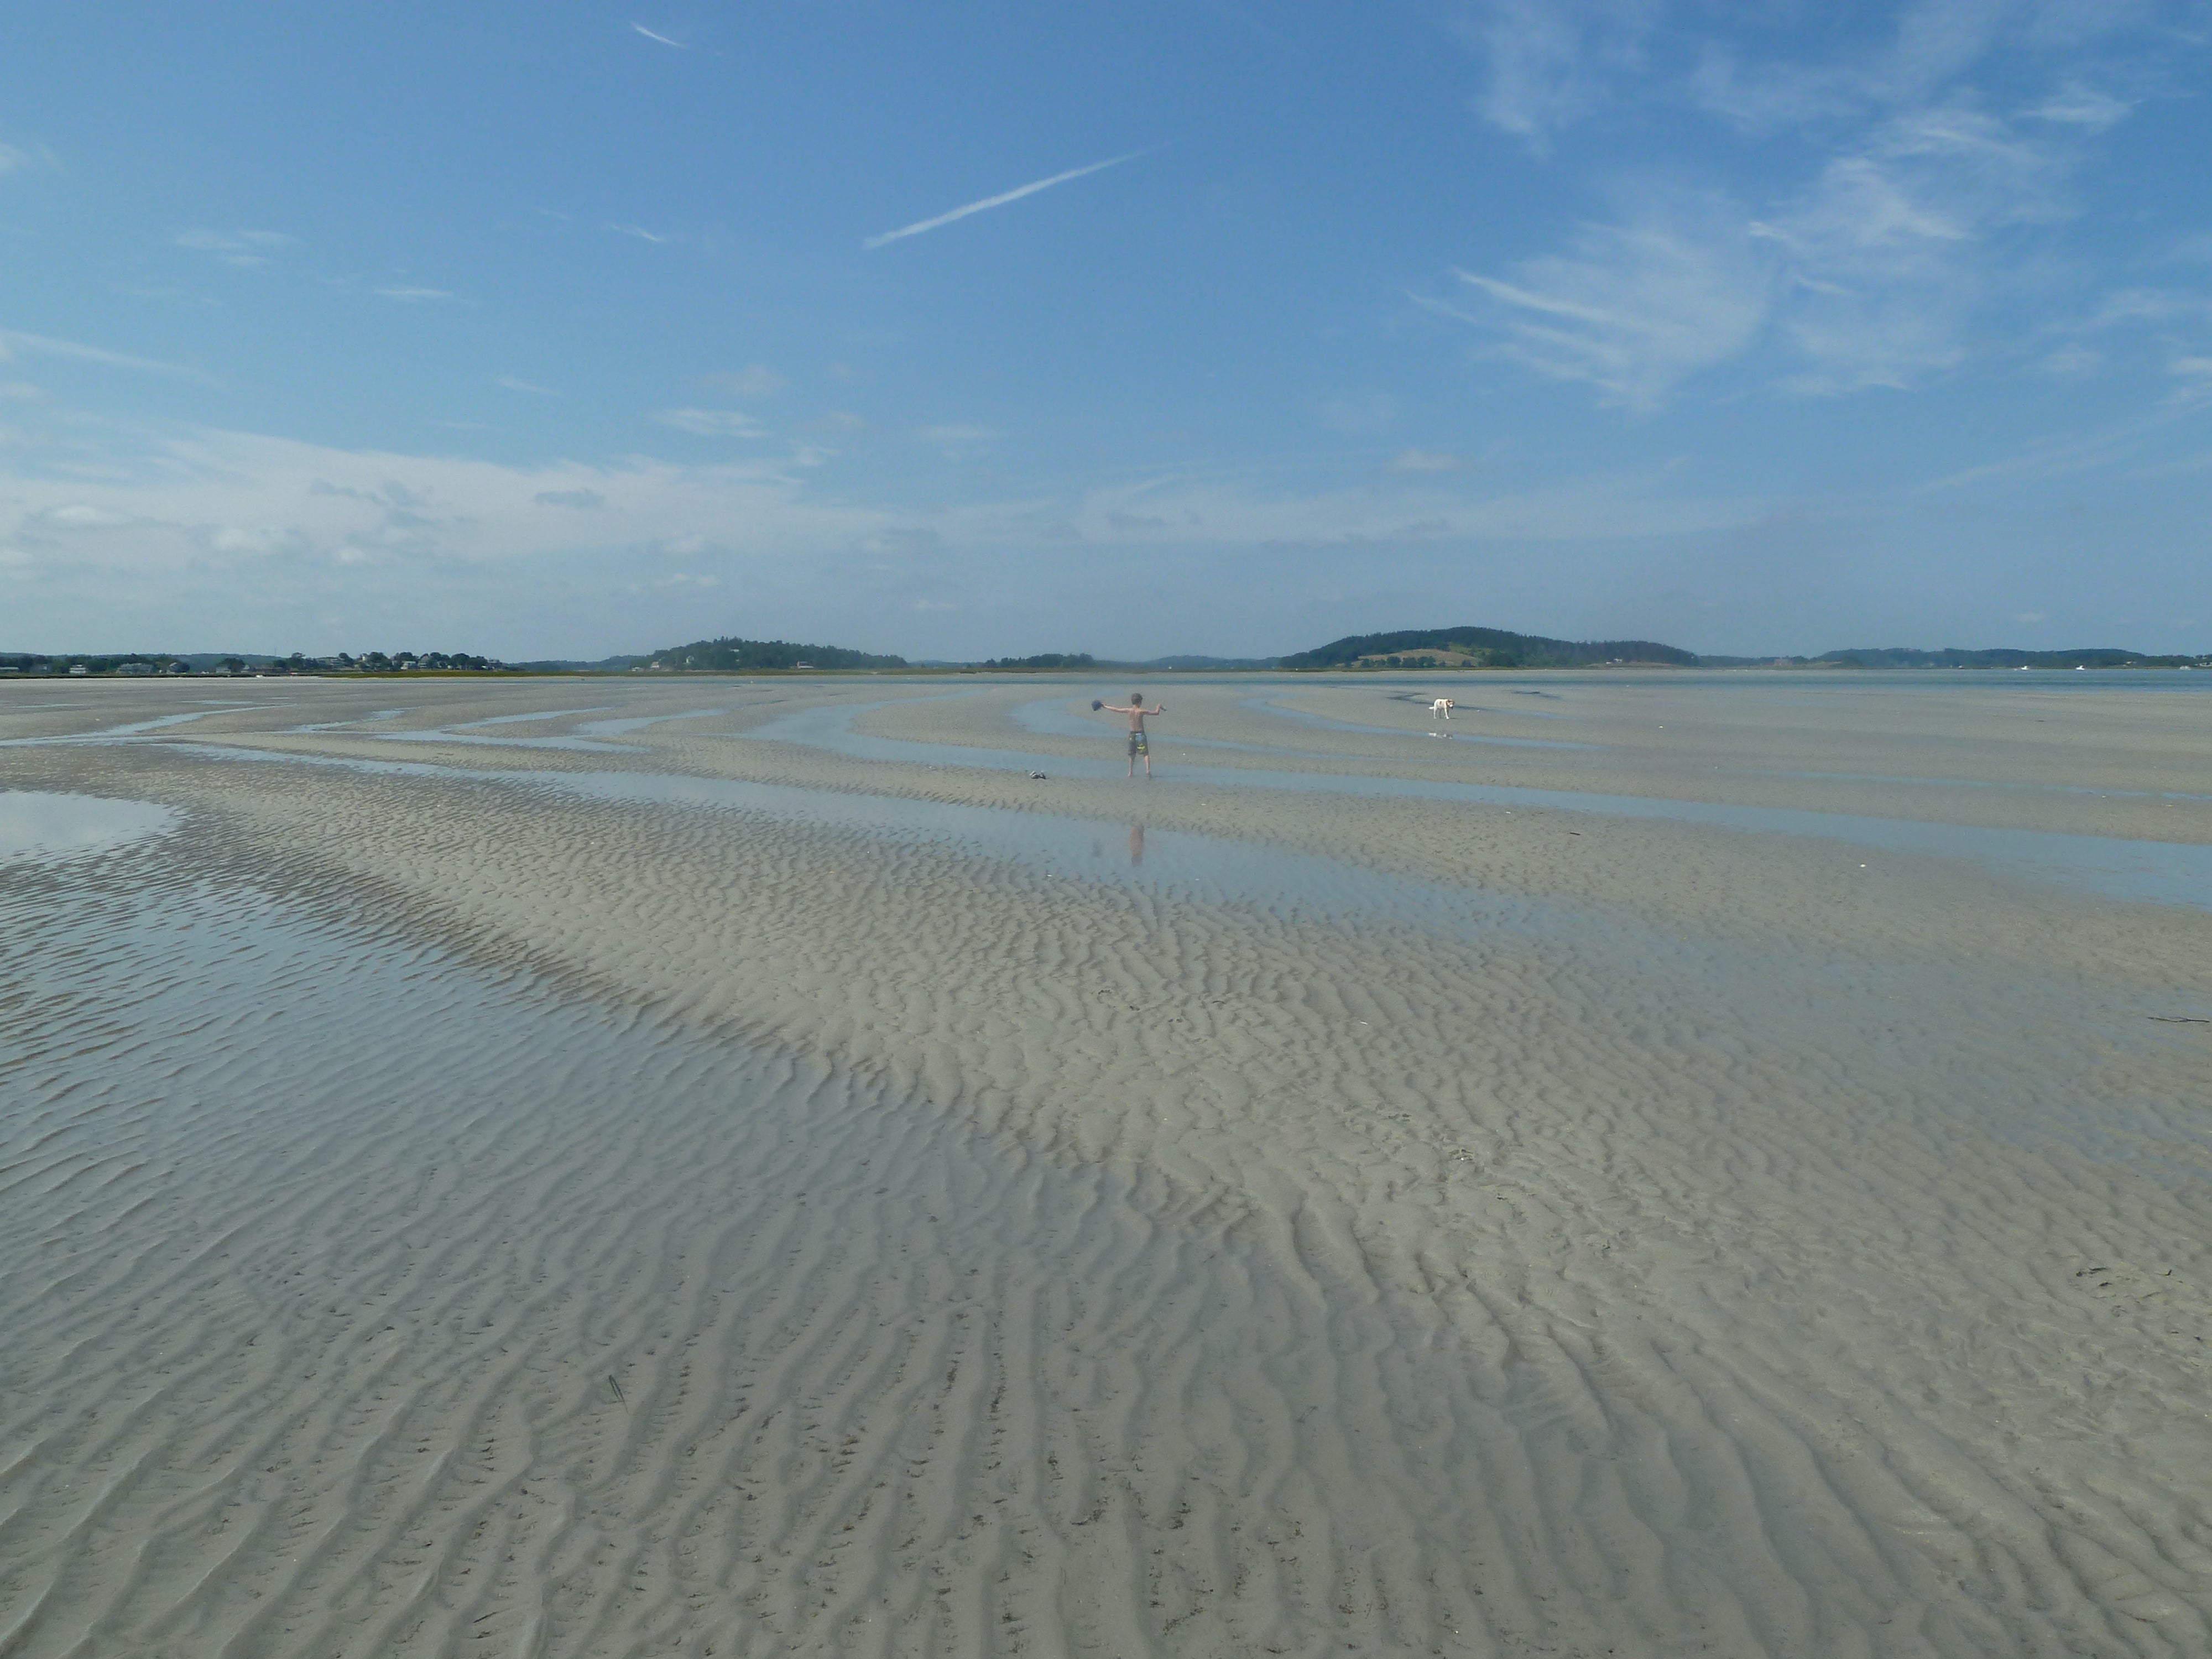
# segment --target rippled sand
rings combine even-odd
[[[1896,677],[1454,676],[1458,717],[1431,723],[1413,681],[1171,683],[1151,785],[1129,782],[1091,684],[877,680],[0,687],[0,785],[166,809],[0,797],[0,1654],[1066,1653],[2174,1654],[2212,1651],[2208,1226],[2212,1220],[2212,699],[2190,691]]]

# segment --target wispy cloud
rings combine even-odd
[[[185,366],[130,355],[43,335],[0,330],[0,361],[4,361],[11,352],[21,351],[100,364],[104,366],[158,374],[204,378],[199,371]]]
[[[1403,474],[1437,474],[1455,472],[1464,468],[1468,462],[1456,454],[1408,447],[1393,457],[1387,465],[1389,471]]]
[[[611,232],[657,245],[668,243],[674,239],[669,234],[655,233],[638,225],[611,223],[605,228]]]
[[[784,389],[788,383],[785,376],[767,365],[752,364],[738,371],[710,373],[702,377],[702,383],[739,397],[749,398],[769,397]]]
[[[559,395],[555,390],[518,377],[503,375],[496,378],[495,383],[503,388],[518,392],[541,397],[552,397]]]
[[[269,253],[293,243],[294,238],[283,233],[268,230],[220,231],[197,227],[176,232],[172,240],[176,246],[213,255],[222,262],[246,269],[267,264]]]
[[[29,382],[19,380],[0,380],[0,400],[18,401],[30,401],[40,398],[44,394],[40,388]]]
[[[1584,225],[1565,253],[1523,262],[1510,281],[1461,269],[1455,276],[1485,300],[1504,355],[1549,378],[1584,381],[1598,388],[1607,401],[1641,410],[1655,408],[1686,379],[1743,353],[1765,325],[1774,301],[1775,260],[1761,250],[1741,216],[1719,198],[1679,197],[1648,204],[1641,217],[1625,225]]]
[[[1383,392],[1370,392],[1336,398],[1319,405],[1316,413],[1322,422],[1334,430],[1348,434],[1376,430],[1391,424],[1400,412],[1397,398]]]
[[[1641,66],[1646,42],[1664,9],[1657,0],[1481,0],[1457,26],[1460,34],[1487,60],[1488,81],[1474,103],[1484,118],[1541,153],[1559,131],[1588,114],[1602,102],[1613,79]]]
[[[663,46],[678,50],[690,50],[688,45],[672,39],[647,27],[642,24],[633,21],[630,26],[637,34]]]
[[[2212,408],[2212,401],[2189,396],[2185,383],[2148,414],[2070,440],[2041,439],[2025,444],[2008,455],[1941,476],[1919,485],[1917,494],[1930,495],[2016,479],[2040,480],[2134,462],[2159,438]],[[2212,392],[2212,378],[2207,378],[2203,389]]]
[[[2020,116],[2003,118],[1968,89],[1930,88],[1930,76],[1987,35],[1973,17],[1930,3],[1894,54],[1853,82],[1787,80],[1761,94],[1823,111],[1825,159],[1804,182],[1777,191],[1754,212],[1721,195],[1615,180],[1614,191],[1633,205],[1619,221],[1580,226],[1562,251],[1499,270],[1456,273],[1486,303],[1468,319],[1498,336],[1498,351],[1549,377],[1588,381],[1611,403],[1651,410],[1701,371],[1738,360],[1752,362],[1764,383],[1809,396],[1911,386],[1966,362],[1971,343],[2027,289],[2021,258],[2081,210],[2074,182],[2098,136],[2130,106],[2074,83]],[[1883,108],[1877,95],[1893,85],[1912,88],[1917,100]],[[1724,81],[1709,56],[1697,82],[1709,95]],[[2019,322],[2021,356],[2049,329]],[[1467,314],[1425,299],[1430,309]]]
[[[695,435],[714,437],[754,437],[763,435],[763,428],[750,416],[739,410],[685,407],[659,411],[654,417],[662,424]]]
[[[66,550],[80,567],[143,593],[204,592],[204,562],[214,552],[261,562],[285,582],[308,568],[391,567],[430,581],[436,568],[551,559],[586,562],[611,575],[626,572],[639,549],[722,548],[749,559],[816,561],[883,548],[964,549],[1030,558],[1041,538],[1097,548],[1370,547],[1385,539],[1435,544],[1493,537],[1524,544],[1705,533],[1755,522],[1765,502],[1688,496],[1673,477],[1652,471],[1571,476],[1540,486],[1444,489],[1440,480],[1366,481],[1341,491],[1257,493],[1232,481],[1166,477],[1041,497],[860,505],[810,488],[782,457],[684,465],[640,458],[615,466],[566,462],[518,466],[453,456],[343,450],[243,433],[167,431],[101,450],[70,477],[0,465],[0,541],[37,558]]]
[[[927,232],[975,214],[1004,205],[1060,185],[1114,167],[1148,154],[1148,150],[1138,150],[1069,170],[957,208],[935,216],[865,240],[863,247],[872,250],[896,240]]]
[[[398,302],[413,304],[451,302],[458,297],[451,292],[422,286],[398,285],[374,289],[377,295]]]
[[[1480,60],[1484,77],[1473,105],[1484,119],[1544,155],[1565,129],[1622,109],[1632,97],[1687,105],[1750,132],[1813,128],[1921,105],[1997,53],[2075,66],[2092,43],[2135,29],[2163,46],[2189,28],[2164,29],[2153,3],[2073,3],[2071,0],[1906,0],[1889,7],[1886,28],[1877,8],[1862,8],[1872,27],[1821,35],[1818,60],[1803,63],[1760,49],[1788,32],[1756,27],[1758,9],[1718,9],[1702,0],[1471,0],[1452,27]],[[2100,129],[2124,116],[2131,105],[2071,77],[2034,112],[2043,118]],[[1744,23],[1738,40],[1713,39],[1734,9]]]
[[[993,430],[980,425],[951,423],[927,426],[916,429],[915,436],[923,441],[955,446],[973,445],[988,441],[999,435]]]
[[[0,143],[0,176],[58,166],[58,159],[51,149],[42,144],[28,149],[8,143]]]
[[[2129,117],[2136,105],[2078,82],[2069,82],[2062,90],[2027,113],[2038,119],[2101,131]]]

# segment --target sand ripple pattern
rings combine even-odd
[[[1565,872],[1416,925],[1349,881],[1323,906],[1223,880],[1178,885],[1168,835],[1138,882],[843,817],[565,794],[558,784],[250,764],[111,743],[10,754],[23,778],[180,805],[188,827],[150,848],[0,872],[0,1655],[939,1653],[2201,1654],[2212,1649],[2212,1431],[2204,1412],[2212,1210],[2199,918],[2059,900],[2036,909],[1969,872],[1902,866],[1839,879],[1833,851],[1617,825],[1602,842],[1399,802],[1342,812],[1159,791],[1154,824],[1306,848],[1437,848],[1435,871]],[[989,797],[1006,782],[848,766],[835,787]]]
[[[299,924],[264,899],[179,883],[167,902],[75,887],[65,936],[12,951],[0,1193],[11,1224],[0,1401],[7,1506],[0,1514],[0,1654],[16,1655],[1180,1651],[1488,1650],[1492,1640],[1557,1631],[1542,1602],[1566,1588],[1486,1521],[1486,1484],[1531,1485],[1533,1469],[1484,1468],[1467,1453],[1483,1402],[1371,1297],[1335,1297],[1102,1171],[1079,1176],[732,1047],[491,986],[442,953]],[[52,885],[0,909],[11,942],[59,896]]]

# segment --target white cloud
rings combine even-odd
[[[2063,377],[2076,377],[2093,374],[2106,363],[2104,355],[2076,342],[2062,346],[2045,356],[2038,365],[2044,372]]]
[[[1524,261],[1506,273],[1458,272],[1488,303],[1474,319],[1498,335],[1501,351],[1546,376],[1588,381],[1609,401],[1636,409],[1655,408],[1697,373],[1759,353],[1766,380],[1800,394],[1834,394],[1874,386],[1905,387],[1962,363],[1978,320],[1992,314],[2017,285],[2011,262],[2020,239],[2074,215],[2069,184],[2084,141],[2080,124],[2024,129],[1958,99],[1887,115],[1830,155],[1815,176],[1752,217],[1717,193],[1644,191],[1633,217],[1578,228],[1563,252]]]
[[[1000,435],[992,429],[978,425],[953,423],[927,426],[917,429],[915,435],[923,441],[950,445],[971,445],[989,441]]]
[[[0,380],[0,400],[23,401],[35,400],[44,396],[42,390],[30,382],[20,380]]]
[[[1088,492],[915,507],[860,506],[809,489],[805,477],[776,460],[693,465],[639,459],[619,465],[509,465],[454,457],[347,451],[244,433],[144,435],[137,448],[86,458],[104,477],[60,478],[0,462],[0,541],[51,567],[50,551],[107,589],[155,597],[203,592],[210,559],[267,568],[270,580],[312,585],[342,570],[390,569],[422,592],[436,592],[442,569],[556,563],[630,580],[640,552],[799,562],[866,556],[872,549],[940,558],[956,552],[1030,554],[1043,538],[1087,547],[1352,548],[1509,537],[1521,543],[1709,533],[1754,522],[1765,502],[1688,497],[1662,472],[1567,477],[1541,489],[1444,489],[1434,477],[1387,478],[1332,493],[1260,495],[1227,481],[1164,477]]]
[[[669,234],[658,234],[635,224],[611,224],[605,228],[611,232],[657,245],[666,244],[674,239]]]
[[[788,383],[785,376],[766,365],[752,364],[739,371],[712,373],[702,377],[702,382],[733,395],[750,398],[769,397],[784,389]]]
[[[659,411],[654,418],[663,424],[695,435],[714,437],[756,437],[763,435],[763,428],[750,416],[739,410],[684,407]]]
[[[0,331],[0,362],[9,361],[14,352],[20,351],[150,373],[204,378],[198,371],[184,366],[125,354],[56,337],[11,331]]]
[[[872,250],[895,241],[931,231],[962,219],[1007,204],[1061,185],[1119,166],[1149,153],[1141,149],[1067,170],[966,204],[894,230],[865,239],[863,247]]]
[[[451,292],[422,286],[399,285],[376,289],[373,291],[379,296],[403,303],[434,303],[452,301],[457,297]]]
[[[1321,404],[1316,412],[1322,422],[1333,429],[1347,434],[1378,429],[1394,422],[1399,410],[1396,399],[1385,392],[1371,392],[1343,396]]]
[[[2042,119],[2100,130],[2125,117],[2132,104],[2073,75],[2092,42],[2134,32],[2153,53],[2168,52],[2191,26],[2172,28],[2155,0],[1910,0],[1892,8],[1886,32],[1874,8],[1860,8],[1856,28],[1790,29],[1790,23],[1815,15],[1796,7],[1717,7],[1706,0],[1475,0],[1452,27],[1480,61],[1485,78],[1474,106],[1485,119],[1543,154],[1561,131],[1631,104],[1685,104],[1750,133],[1819,127],[1939,101],[1941,92],[2002,56],[2028,71],[2049,64],[2070,72],[2033,112]],[[1796,61],[1772,44],[1793,35],[1813,46],[1805,61]]]
[[[0,143],[0,176],[57,167],[58,162],[52,151],[42,144],[28,149],[10,144]]]
[[[267,264],[269,253],[292,244],[295,239],[283,233],[267,230],[244,230],[226,232],[201,228],[178,231],[172,239],[174,245],[188,250],[212,254],[222,262],[244,269]]]
[[[503,388],[522,393],[542,397],[552,397],[559,395],[556,391],[518,377],[503,375],[495,378],[495,384]]]
[[[633,21],[630,26],[637,34],[663,46],[678,50],[690,50],[688,45],[678,41],[647,27],[642,24]]]
[[[1692,106],[1722,119],[1746,134],[1755,136],[1838,121],[1856,112],[1864,104],[1864,91],[1859,76],[1849,68],[1837,64],[1808,67],[1763,62],[1747,70],[1739,53],[1724,46],[1708,42],[1686,82],[1687,99]]]
[[[2028,114],[2036,118],[2101,132],[2131,114],[2135,105],[2078,82],[2070,82]]]
[[[1853,151],[1830,161],[1815,183],[1765,217],[1758,228],[1788,248],[1794,285],[1784,329],[1802,363],[1786,383],[1806,392],[1844,392],[1873,386],[1900,387],[1961,362],[1972,319],[2005,284],[2004,251],[2009,232],[2064,217],[2066,157],[2047,141],[2030,139],[1994,118],[1962,105],[1915,111],[1886,123]]]
[[[1524,262],[1508,281],[1463,270],[1455,274],[1486,301],[1504,354],[1547,378],[1587,381],[1610,402],[1640,410],[1654,409],[1686,379],[1745,352],[1765,325],[1774,301],[1776,261],[1757,241],[1743,216],[1719,198],[1655,198],[1638,221],[1624,225],[1587,225],[1577,233],[1568,252]]]
[[[206,527],[198,532],[205,545],[216,553],[260,556],[297,548],[300,539],[296,532],[282,526],[245,526],[225,523]]]
[[[1389,471],[1404,474],[1426,474],[1454,472],[1462,470],[1467,464],[1462,458],[1450,453],[1423,450],[1419,448],[1407,448],[1393,457],[1388,464]]]
[[[1897,100],[1922,96],[1972,64],[1991,48],[2001,30],[2022,10],[2019,0],[1918,0],[1900,9],[1893,45],[1875,70],[1881,90]]]
[[[47,507],[35,514],[32,521],[40,526],[70,531],[96,530],[118,528],[133,522],[131,515],[108,507],[79,502],[70,502]]]
[[[1809,395],[1910,386],[1965,363],[1978,333],[2010,355],[2050,326],[2019,319],[2069,256],[2049,252],[2050,230],[2079,212],[2073,182],[2100,141],[2170,70],[2171,21],[2152,0],[1908,0],[1856,33],[1820,30],[1819,52],[1790,50],[1808,35],[1788,19],[1685,0],[1479,0],[1457,30],[1479,52],[1486,78],[1477,106],[1489,123],[1544,153],[1578,121],[1634,122],[1639,142],[1669,147],[1668,120],[1685,109],[1719,118],[1745,137],[1789,131],[1814,154],[1797,184],[1768,182],[1743,218],[1655,204],[1571,233],[1559,252],[1503,269],[1465,273],[1486,301],[1474,319],[1498,335],[1504,351],[1540,374],[1590,382],[1609,402],[1651,408],[1702,368],[1755,355],[1762,380]],[[1692,177],[1745,176],[1698,138],[1683,145]],[[1771,146],[1756,158],[1757,174],[1771,181],[1789,154]],[[2071,256],[2078,270],[2104,254],[2087,248]],[[1747,256],[1745,233],[1771,245]]]
[[[1474,106],[1485,119],[1542,151],[1559,131],[1587,115],[1604,100],[1612,80],[1640,66],[1646,40],[1663,12],[1658,0],[1486,0],[1459,24],[1459,33],[1486,58],[1489,77]]]

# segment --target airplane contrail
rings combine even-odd
[[[864,240],[863,247],[872,250],[895,240],[928,231],[978,212],[1007,204],[1054,186],[1120,165],[1150,152],[1139,150],[1054,175],[965,205],[938,216]]]
[[[657,33],[634,21],[630,25],[635,32],[647,38],[668,46],[681,50],[689,50],[684,44]]]

